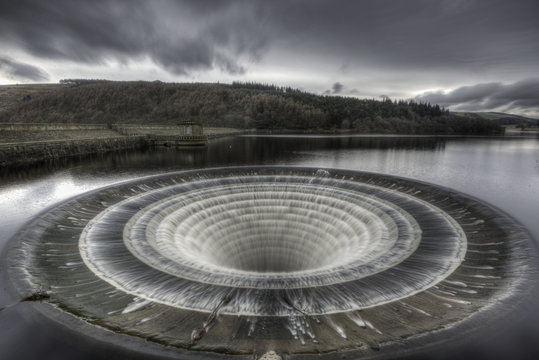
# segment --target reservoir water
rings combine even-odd
[[[11,237],[28,221],[44,210],[62,201],[85,192],[139,177],[181,170],[221,167],[266,165],[340,169],[393,175],[453,189],[488,203],[510,215],[524,226],[534,239],[539,239],[539,138],[534,136],[478,137],[380,136],[321,136],[253,135],[214,140],[206,149],[141,151],[116,153],[78,159],[64,160],[27,168],[2,170],[0,184],[0,249],[5,250]],[[13,359],[74,358],[102,359],[119,358],[148,358],[152,345],[145,349],[137,342],[129,349],[109,343],[103,334],[86,334],[84,329],[73,331],[36,311],[48,304],[22,303],[0,311],[0,357]],[[405,356],[424,359],[441,359],[455,357],[532,359],[538,354],[539,346],[535,340],[539,335],[539,303],[529,296],[500,316],[504,321],[488,328],[475,323],[469,335],[439,346],[430,344]],[[14,299],[5,278],[7,268],[2,262],[2,292],[0,296],[0,306],[13,303]],[[177,356],[173,348],[153,356],[165,358]],[[205,354],[200,352],[197,357],[204,358]]]

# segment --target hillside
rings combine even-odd
[[[30,99],[44,95],[60,89],[63,85],[59,84],[26,84],[22,85],[0,85],[0,113],[7,111],[17,105]]]
[[[44,92],[5,105],[0,113],[0,122],[47,123],[86,123],[105,124],[120,123],[143,124],[174,124],[184,120],[199,121],[206,126],[307,131],[347,131],[371,133],[445,134],[487,134],[501,132],[501,127],[483,118],[451,114],[437,105],[400,101],[363,99],[335,96],[321,96],[293,89],[250,83],[216,84],[198,84],[150,82],[128,82],[67,80]]]
[[[459,112],[458,115],[473,117],[486,119],[491,121],[499,125],[506,126],[513,126],[526,128],[530,128],[539,126],[539,119],[531,118],[523,116],[505,113],[497,112]]]

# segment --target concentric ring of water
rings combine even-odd
[[[49,288],[54,302],[61,308],[103,326],[175,346],[189,347],[210,329],[218,316],[221,323],[200,349],[220,351],[223,341],[231,344],[227,351],[246,351],[252,347],[279,343],[284,329],[306,346],[302,336],[311,337],[313,345],[300,348],[286,341],[288,352],[333,351],[341,346],[361,348],[366,340],[349,340],[346,334],[354,325],[373,329],[368,341],[390,341],[450,326],[495,303],[517,285],[527,237],[511,219],[483,204],[450,191],[411,181],[382,175],[336,170],[326,171],[288,167],[210,169],[162,175],[116,185],[79,196],[44,213],[19,234],[24,248],[14,256],[13,276],[22,292],[37,286]],[[230,328],[245,329],[243,336],[225,340]],[[263,322],[259,336],[255,330],[257,322]],[[320,316],[324,317],[326,327],[318,326]],[[345,340],[335,340],[328,328]]]
[[[168,198],[158,204],[153,204],[140,211],[130,219],[124,231],[124,242],[140,259],[156,267],[162,266],[166,258],[172,262],[191,267],[194,271],[193,278],[201,276],[203,271],[210,271],[212,276],[223,273],[227,278],[213,279],[214,284],[219,281],[230,282],[230,277],[236,277],[237,285],[241,285],[242,278],[248,281],[261,280],[255,287],[264,287],[268,282],[268,277],[281,280],[307,276],[309,272],[336,271],[371,262],[384,255],[385,264],[398,263],[418,246],[420,234],[417,223],[410,216],[392,208],[378,200],[361,198],[356,194],[341,194],[335,189],[321,189],[306,185],[277,186],[262,183],[247,185],[230,185],[224,188],[197,191],[196,199],[189,194]],[[178,269],[174,274],[182,273],[185,277],[185,269]],[[155,251],[148,250],[147,245],[151,246]],[[396,222],[400,222],[400,234]]]
[[[410,272],[415,263],[431,247],[429,229],[422,231],[420,225],[408,211],[421,211],[429,215],[427,219],[436,232],[444,232],[449,241],[425,267],[422,278],[414,284],[393,282],[384,286],[395,300],[432,286],[448,275],[459,265],[466,247],[466,238],[461,228],[441,210],[422,201],[375,186],[319,177],[314,185],[310,176],[246,177],[218,178],[156,189],[128,199],[106,209],[88,224],[80,239],[81,257],[97,275],[117,287],[146,299],[184,308],[209,311],[214,308],[203,307],[213,298],[221,298],[231,286],[239,299],[252,289],[262,290],[297,289],[317,287],[317,291],[333,292],[335,286],[343,283],[368,288],[370,283],[386,276],[383,271],[390,269],[393,276]],[[363,299],[343,296],[336,302],[327,301],[324,306],[309,304],[303,309],[307,313],[324,313],[363,308],[387,301],[387,296]],[[276,301],[266,312],[251,303],[238,301],[232,312],[254,315],[287,315],[291,308]],[[186,280],[206,289],[194,298],[190,289],[185,287]],[[117,230],[106,225],[120,221],[126,223],[122,237],[115,236]],[[118,270],[117,264],[128,262],[130,271]],[[130,217],[134,204],[143,208]],[[109,250],[113,246],[118,249],[114,253]]]

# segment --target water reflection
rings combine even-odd
[[[111,169],[117,172],[127,171],[134,172],[151,172],[151,170],[172,170],[219,165],[269,163],[277,162],[283,159],[295,157],[299,154],[319,150],[330,151],[346,149],[351,150],[405,150],[444,151],[447,140],[442,137],[416,137],[372,136],[350,137],[345,136],[327,137],[305,136],[299,138],[291,136],[242,136],[233,138],[213,140],[207,148],[197,149],[185,149],[161,148],[154,150],[135,150],[48,160],[40,164],[24,165],[13,168],[0,168],[0,179],[2,184],[11,183],[41,177],[45,174],[64,169],[80,174],[94,174],[94,170],[104,174]]]

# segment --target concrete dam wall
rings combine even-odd
[[[180,126],[166,125],[131,125],[127,124],[119,125],[95,124],[62,124],[0,123],[0,167],[22,164],[27,164],[40,161],[73,156],[77,156],[121,150],[163,146],[174,147],[205,146],[208,139],[245,133],[241,130],[228,128],[206,128],[203,135],[196,134],[186,135]]]
[[[0,144],[0,166],[6,166],[18,164],[31,163],[39,161],[65,157],[86,155],[128,149],[134,149],[148,147],[148,142],[145,136],[133,136],[131,137],[101,138],[92,139],[60,140],[15,143],[5,144]]]

